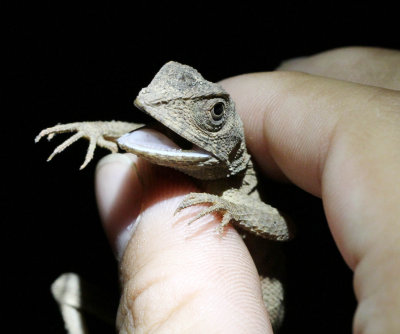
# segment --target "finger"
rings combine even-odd
[[[120,259],[131,236],[137,218],[140,212],[140,205],[143,195],[143,188],[140,180],[136,174],[136,164],[139,163],[133,155],[121,154],[110,154],[100,160],[96,168],[95,181],[96,195],[99,212],[104,228],[118,259]]]
[[[280,72],[243,75],[220,82],[231,95],[244,124],[247,144],[255,158],[266,173],[275,178],[287,178],[315,196],[321,196],[321,181],[326,159],[333,140],[338,136],[349,134],[357,141],[352,144],[356,150],[364,148],[365,143],[370,143],[368,152],[382,155],[376,147],[382,144],[384,153],[390,150],[397,151],[396,142],[387,137],[389,133],[398,138],[397,124],[399,115],[399,92],[299,73]],[[358,132],[365,136],[357,139]]]
[[[400,90],[400,51],[380,48],[366,47],[345,47],[323,52],[312,56],[299,58],[283,62],[278,68],[278,70],[289,71],[298,71],[358,83],[396,90]]]
[[[97,196],[106,231],[119,246],[121,256],[120,269],[122,293],[117,322],[120,333],[149,332],[157,329],[177,333],[194,330],[198,332],[225,332],[234,333],[271,331],[262,298],[259,278],[252,260],[241,238],[234,229],[228,226],[221,237],[215,230],[219,222],[218,218],[211,215],[202,218],[190,225],[186,223],[203,208],[191,206],[174,216],[174,213],[185,194],[196,190],[189,179],[169,169],[151,166],[142,160],[133,159],[136,164],[135,168],[123,157],[120,161],[102,162],[96,173]]]
[[[246,75],[225,80],[222,84],[232,96],[241,115],[245,126],[249,148],[264,171],[275,177],[285,177],[309,192],[322,198],[329,225],[340,251],[349,266],[355,270],[355,291],[359,301],[358,312],[355,321],[356,332],[368,325],[375,327],[374,322],[383,326],[383,332],[393,332],[395,322],[400,327],[397,316],[400,311],[400,292],[398,288],[398,278],[400,274],[400,266],[394,266],[393,262],[400,259],[400,229],[398,224],[400,191],[399,183],[400,155],[400,92],[297,73],[274,72]]]

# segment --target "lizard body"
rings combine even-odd
[[[204,193],[192,193],[186,196],[177,211],[196,204],[206,203],[211,204],[191,220],[193,221],[211,212],[219,212],[222,216],[222,221],[219,227],[219,231],[230,222],[258,236],[274,240],[288,240],[291,236],[287,223],[277,210],[261,201],[257,189],[257,179],[250,156],[247,152],[242,121],[236,112],[234,103],[227,92],[219,85],[205,80],[194,68],[174,62],[169,62],[162,67],[148,86],[140,91],[135,101],[135,105],[160,123],[162,127],[171,137],[153,129],[143,128],[142,124],[119,122],[87,122],[59,125],[44,130],[37,136],[36,141],[45,136],[53,137],[56,133],[77,131],[72,137],[56,148],[49,159],[80,138],[85,136],[91,142],[82,169],[92,158],[96,145],[104,147],[115,153],[120,148],[156,164],[177,169],[197,179]],[[263,296],[274,328],[278,327],[283,317],[283,290],[280,282],[276,279],[262,277]]]

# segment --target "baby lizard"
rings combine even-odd
[[[207,81],[192,67],[174,62],[168,62],[159,71],[148,86],[142,89],[134,102],[135,106],[149,115],[160,124],[157,129],[143,128],[142,124],[119,122],[81,122],[55,126],[41,131],[35,140],[39,141],[44,136],[51,138],[56,134],[64,132],[77,132],[73,136],[56,148],[49,160],[81,137],[87,138],[90,142],[85,160],[81,168],[85,167],[92,158],[96,145],[117,153],[118,148],[134,154],[155,164],[174,168],[197,179],[203,192],[188,194],[179,206],[177,212],[192,205],[204,203],[211,204],[191,220],[193,221],[209,213],[217,212],[221,214],[222,220],[219,226],[220,231],[230,223],[258,236],[272,240],[283,241],[292,237],[287,223],[277,210],[261,201],[257,189],[257,179],[250,156],[247,152],[242,121],[236,112],[234,103],[229,95],[220,85]],[[261,277],[264,300],[274,328],[278,327],[283,317],[283,289],[280,281],[274,278]]]

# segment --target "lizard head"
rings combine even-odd
[[[157,164],[175,168],[198,179],[215,179],[228,177],[236,174],[246,168],[249,158],[246,149],[242,122],[236,112],[234,103],[228,94],[220,85],[207,81],[192,67],[174,62],[169,62],[160,69],[148,87],[142,89],[134,102],[137,107],[148,114],[160,124],[157,129],[141,129],[120,137],[118,141],[119,146],[126,150]]]

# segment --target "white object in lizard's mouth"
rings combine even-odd
[[[160,160],[180,162],[198,162],[205,161],[213,157],[211,154],[199,147],[195,145],[190,149],[182,149],[168,137],[162,133],[150,128],[143,128],[121,136],[118,140],[119,146],[125,150],[139,156],[149,160],[156,160],[156,162],[161,162]]]

